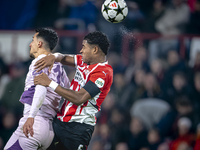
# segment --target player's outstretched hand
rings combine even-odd
[[[23,127],[23,132],[27,138],[29,137],[28,134],[31,133],[29,134],[33,137],[34,132],[33,131],[34,118],[28,118]]]
[[[37,61],[34,66],[35,66],[35,69],[37,69],[37,73],[38,72],[45,68],[45,67],[49,67],[49,73],[51,71],[51,67],[52,68],[56,58],[55,57],[55,56],[51,54],[49,55],[44,57]]]
[[[34,84],[37,85],[42,85],[46,87],[48,87],[51,82],[51,81],[45,73],[41,73],[41,74],[35,77],[34,80]]]

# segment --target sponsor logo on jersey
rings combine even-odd
[[[76,71],[74,79],[80,83],[84,82],[83,81],[82,77],[80,72]]]
[[[102,88],[103,87],[105,82],[102,78],[98,78],[95,82],[95,84],[96,84],[98,88]]]

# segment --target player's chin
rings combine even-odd
[[[83,59],[83,62],[87,64],[88,64],[88,61],[85,59]]]
[[[34,60],[35,56],[31,53],[30,54],[30,58],[33,58]]]

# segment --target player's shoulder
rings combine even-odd
[[[53,67],[52,69],[56,72],[59,72],[57,71],[62,70],[63,66],[60,62],[54,62]]]
[[[32,64],[35,64],[37,61],[46,56],[45,54],[42,54],[40,55],[32,61]]]
[[[113,69],[111,65],[109,65],[106,61],[105,63],[101,63],[97,68],[98,70],[108,72],[113,73]]]
[[[111,66],[107,63],[102,63],[99,65],[98,66],[95,70],[96,73],[103,74],[107,77],[110,77],[108,76],[112,77],[113,75],[113,70],[112,66]]]

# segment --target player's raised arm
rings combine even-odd
[[[72,55],[63,54],[59,53],[53,53],[55,54],[51,54],[45,57],[44,57],[36,62],[35,65],[35,69],[37,69],[37,73],[38,72],[45,68],[45,67],[49,67],[49,71],[50,71],[55,61],[56,62],[60,62],[64,65],[66,65],[74,67],[75,65],[74,60],[74,56]]]

